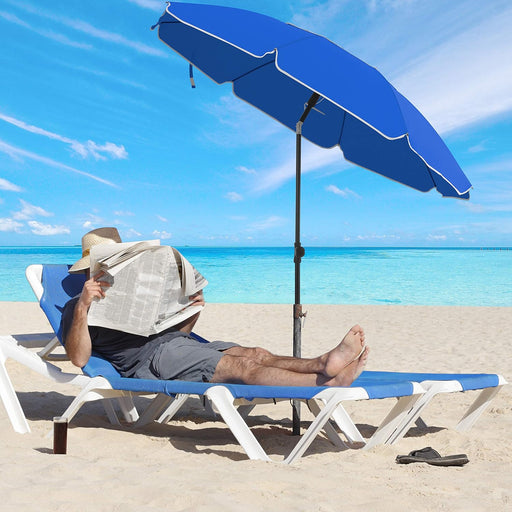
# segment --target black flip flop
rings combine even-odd
[[[461,466],[469,462],[466,454],[461,454],[445,456],[441,456],[437,451],[430,447],[427,447],[422,449],[413,451],[406,455],[398,455],[396,458],[396,462],[400,464],[407,464],[419,462],[424,462],[431,465],[438,466]]]

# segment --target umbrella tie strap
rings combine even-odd
[[[193,68],[192,64],[189,64],[189,76],[192,88],[196,88],[196,87],[193,74]]]

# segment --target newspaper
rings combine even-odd
[[[102,244],[91,247],[91,276],[103,271],[101,280],[106,281],[111,285],[106,290],[105,297],[92,303],[88,315],[88,325],[99,326],[143,336],[150,336],[178,324],[200,311],[203,306],[193,305],[189,297],[200,291],[208,284],[205,278],[176,250],[168,246],[160,245],[159,239],[140,242]]]

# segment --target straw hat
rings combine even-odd
[[[82,258],[75,263],[69,270],[70,273],[78,273],[83,272],[90,267],[90,250],[92,246],[107,243],[121,243],[122,241],[116,228],[112,227],[105,227],[93,230],[85,234],[82,238]]]

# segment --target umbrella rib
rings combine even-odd
[[[238,80],[247,76],[254,72],[259,70],[268,65],[272,63],[276,63],[274,59],[267,61],[259,66],[255,67],[231,80],[233,83]]]

